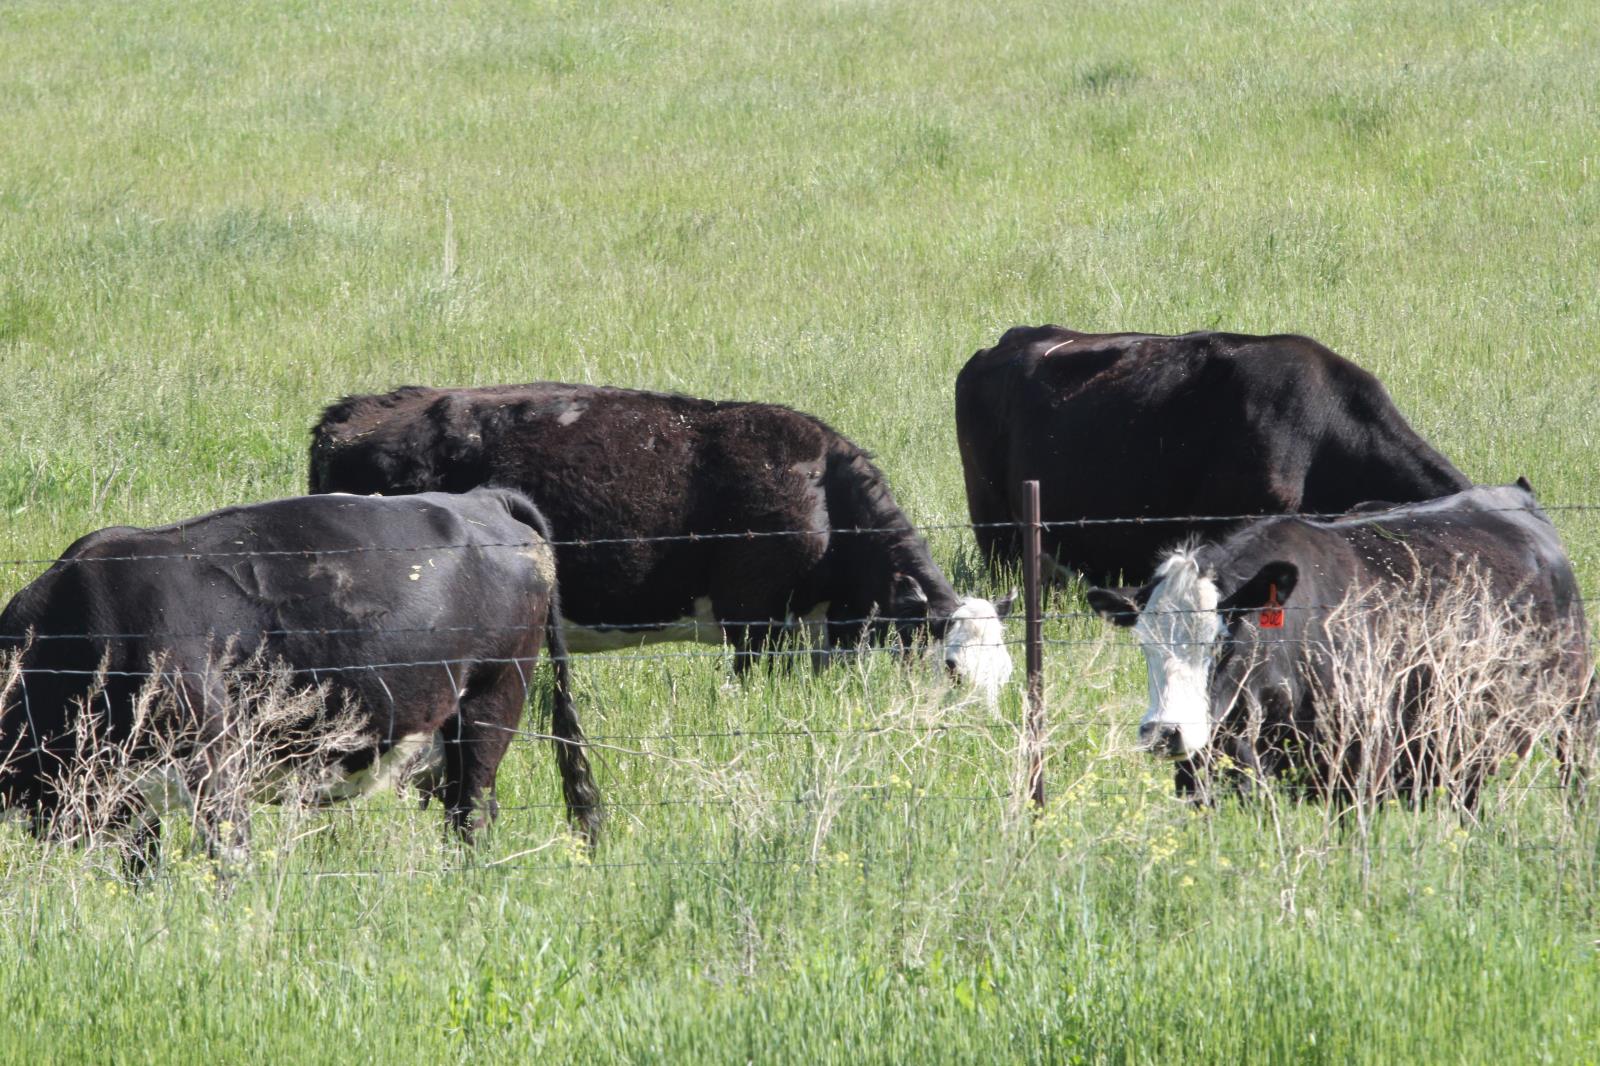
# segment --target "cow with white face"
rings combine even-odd
[[[1133,610],[1105,589],[1091,589],[1091,604],[1120,624],[1131,619],[1147,661],[1149,706],[1138,728],[1139,745],[1153,752],[1179,759],[1189,757],[1206,747],[1212,733],[1210,688],[1220,638],[1225,634],[1215,578],[1202,573],[1193,547],[1174,552],[1158,569],[1153,582],[1142,590],[1142,606]]]
[[[946,621],[942,644],[944,664],[951,677],[968,683],[991,704],[997,702],[1000,691],[1010,679],[1013,669],[1012,659],[1007,651],[1003,622],[1009,614],[1016,595],[1015,591],[995,602],[975,597],[964,597],[957,608]]]
[[[1327,710],[1318,704],[1340,662],[1341,648],[1328,635],[1328,609],[1368,590],[1420,589],[1429,598],[1445,591],[1467,562],[1483,576],[1495,601],[1509,606],[1538,639],[1545,665],[1528,673],[1570,688],[1572,715],[1579,713],[1591,668],[1581,596],[1560,539],[1524,480],[1513,486],[1476,488],[1424,503],[1368,510],[1329,522],[1286,517],[1259,520],[1220,542],[1170,552],[1149,583],[1135,589],[1090,589],[1089,604],[1114,624],[1134,627],[1149,668],[1149,706],[1138,730],[1141,747],[1176,762],[1179,791],[1191,790],[1213,753],[1222,752],[1259,777],[1302,767],[1317,781],[1329,768],[1303,765]],[[1422,790],[1428,781],[1402,782],[1395,791]],[[1486,766],[1503,752],[1484,752]],[[1457,798],[1470,806],[1476,794]],[[1427,699],[1425,691],[1405,698]]]
[[[886,479],[867,452],[816,418],[784,406],[553,382],[460,389],[403,388],[386,395],[350,397],[328,408],[312,436],[310,486],[312,493],[456,491],[482,484],[513,485],[536,502],[553,530],[567,639],[574,652],[673,640],[727,642],[741,671],[771,652],[775,641],[802,628],[825,650],[896,641],[906,647],[941,649],[950,675],[994,700],[1013,669],[1000,627],[1011,603],[960,596],[894,499]]]

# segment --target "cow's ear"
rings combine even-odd
[[[1108,588],[1092,587],[1086,592],[1089,606],[1107,620],[1118,626],[1127,627],[1134,625],[1137,621],[1140,610],[1138,590],[1127,588]]]
[[[1516,486],[1522,489],[1530,495],[1536,495],[1529,479],[1525,476],[1519,475],[1515,482]]]
[[[1219,605],[1219,610],[1225,613],[1253,611],[1272,605],[1281,606],[1287,602],[1295,589],[1298,579],[1298,567],[1292,563],[1281,559],[1266,564],[1251,578],[1242,585]]]
[[[929,602],[926,592],[915,577],[901,572],[895,572],[891,588],[891,611],[897,617],[908,617],[927,614]]]
[[[993,604],[997,619],[1003,621],[1009,617],[1019,592],[1014,587],[1006,596]]]

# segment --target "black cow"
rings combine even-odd
[[[314,743],[318,725],[353,712],[365,742],[342,753],[320,798],[337,798],[406,773],[423,773],[456,828],[467,838],[493,818],[495,772],[521,718],[530,672],[541,644],[548,643],[556,680],[551,727],[569,811],[591,835],[600,812],[571,698],[548,530],[529,500],[510,490],[487,489],[462,495],[304,497],[230,508],[160,528],[112,527],[83,536],[42,575],[18,593],[0,616],[0,649],[21,649],[21,684],[12,686],[0,715],[0,750],[11,755],[0,775],[0,802],[32,813],[36,832],[50,833],[81,739],[92,731],[107,747],[147,744],[133,732],[139,692],[154,672],[192,726],[185,742],[201,749],[191,764],[201,780],[167,782],[154,792],[189,803],[196,794],[234,796],[248,787],[230,779],[247,728],[230,685],[244,661],[291,667],[296,685],[326,685],[329,699],[306,723],[295,744]],[[212,853],[230,856],[246,846],[244,812],[236,805],[198,811]],[[153,797],[147,804],[132,798],[113,820],[134,825],[146,861],[154,852],[159,813]],[[287,762],[307,755],[299,746],[277,754]]]
[[[997,562],[1015,561],[1020,545],[1011,523],[1021,519],[1020,483],[1039,480],[1044,521],[1290,513],[1341,513],[1362,500],[1419,501],[1463,490],[1471,483],[1410,428],[1376,378],[1309,338],[1201,332],[1172,337],[1129,333],[1098,335],[1044,326],[1010,328],[994,347],[977,351],[956,378],[956,419],[970,514],[984,553]],[[1057,564],[1101,584],[1145,580],[1162,549],[1190,534],[1219,537],[1238,524],[1159,521],[1048,528],[1044,548]]]
[[[1513,486],[1481,487],[1443,498],[1329,521],[1282,517],[1259,520],[1219,542],[1168,554],[1151,582],[1136,590],[1091,589],[1089,603],[1118,625],[1135,625],[1149,668],[1149,708],[1138,731],[1141,745],[1176,760],[1179,791],[1192,789],[1212,752],[1221,752],[1257,775],[1305,771],[1317,792],[1349,798],[1350,759],[1389,767],[1380,794],[1422,798],[1434,787],[1448,786],[1465,809],[1473,806],[1481,779],[1509,749],[1525,751],[1526,739],[1509,703],[1550,708],[1559,740],[1578,727],[1591,667],[1582,599],[1561,540],[1524,480]],[[1450,685],[1449,672],[1474,671],[1488,697],[1459,722],[1472,755],[1450,772],[1435,747],[1446,738],[1428,715],[1429,701]],[[1340,734],[1332,715],[1368,714],[1376,707],[1328,707],[1334,693],[1369,695],[1386,691],[1396,705],[1379,722],[1388,735]],[[1379,684],[1340,686],[1340,672]],[[1498,721],[1514,723],[1497,734],[1505,744],[1486,739]]]
[[[908,640],[925,628],[942,642],[948,667],[994,695],[1012,670],[1000,624],[1011,603],[959,597],[895,502],[869,455],[814,417],[774,404],[710,401],[678,395],[556,382],[469,389],[403,388],[385,395],[351,397],[329,407],[314,432],[310,453],[311,492],[403,493],[434,489],[457,491],[489,482],[514,486],[536,500],[555,533],[569,644],[579,652],[670,639],[729,640],[742,668],[786,628],[809,624],[831,646],[853,646],[865,636],[884,639],[891,619]]]

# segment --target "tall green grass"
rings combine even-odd
[[[964,518],[950,384],[963,359],[1012,324],[1053,321],[1083,329],[1304,331],[1377,372],[1417,428],[1481,482],[1528,475],[1548,503],[1599,502],[1593,263],[1600,259],[1600,17],[1589,3],[964,4],[844,2],[755,4],[13,3],[0,20],[0,558],[45,559],[94,526],[151,523],[303,489],[306,429],[336,396],[408,383],[467,384],[558,378],[787,402],[818,414],[878,454],[903,505],[921,523]],[[580,662],[587,725],[608,736],[900,724],[886,733],[624,741],[603,752],[602,784],[617,809],[592,861],[563,843],[548,752],[520,743],[502,775],[503,828],[477,855],[443,841],[435,811],[387,800],[304,820],[263,813],[258,863],[223,890],[183,848],[156,885],[130,893],[98,856],[44,851],[15,833],[0,841],[1,1058],[190,1061],[468,1058],[1167,1061],[1592,1061],[1596,1044],[1596,816],[1538,788],[1464,834],[1447,814],[1387,812],[1374,839],[1343,839],[1314,808],[1229,804],[1200,817],[1175,804],[1161,772],[1124,750],[1144,685],[1136,654],[1115,641],[1051,648],[1052,807],[1037,827],[1008,808],[1015,733],[889,665],[733,682],[715,661]],[[1600,516],[1556,513],[1587,589],[1600,580]],[[972,584],[970,538],[934,534],[939,560]],[[11,595],[43,567],[0,564],[0,595]],[[1097,642],[1094,624],[1065,622],[1055,639]]]

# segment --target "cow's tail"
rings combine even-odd
[[[546,645],[554,676],[551,723],[551,730],[568,813],[591,846],[596,842],[604,813],[584,748],[585,738],[578,719],[572,694],[569,652],[564,638],[557,590],[552,585],[546,627]]]
[[[600,798],[584,748],[585,740],[576,712],[572,691],[569,652],[565,641],[557,582],[553,574],[549,582],[545,642],[554,677],[550,729],[568,813],[590,845],[596,842],[603,814]],[[543,539],[547,550],[552,537],[547,520],[532,502],[519,492],[506,490],[505,503],[513,518],[536,531]]]

